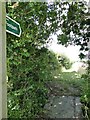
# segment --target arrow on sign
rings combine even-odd
[[[21,28],[19,23],[18,23],[14,20],[7,16],[6,17],[6,32],[10,33],[18,37],[22,36],[21,35]]]

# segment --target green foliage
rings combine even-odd
[[[81,102],[83,106],[82,105],[82,109],[84,117],[88,118],[89,120],[90,116],[90,81],[89,83],[88,78],[88,77],[84,79],[86,79],[86,83],[88,83],[83,87],[83,91],[84,91],[82,96],[81,97]]]
[[[70,68],[71,64],[68,59],[67,60],[64,56],[60,62],[59,60],[60,64],[53,53],[47,50],[48,49],[44,46],[50,41],[48,39],[51,34],[56,34],[58,30],[62,30],[62,35],[60,32],[58,36],[57,36],[60,44],[68,44],[72,43],[77,45],[81,45],[81,50],[88,50],[87,46],[88,38],[86,31],[88,30],[88,26],[86,22],[88,20],[85,18],[85,14],[86,6],[81,2],[77,2],[69,4],[68,2],[57,3],[57,2],[53,3],[35,2],[20,2],[15,8],[13,1],[12,3],[8,3],[6,4],[7,10],[7,14],[21,24],[22,34],[20,38],[16,38],[16,37],[7,33],[7,51],[8,83],[8,117],[11,118],[23,118],[21,117],[27,118],[31,118],[38,117],[42,113],[42,109],[47,99],[47,94],[48,90],[46,89],[44,85],[45,81],[50,80],[52,80],[55,72],[55,70],[60,69],[62,65],[66,67],[66,69]],[[62,13],[66,12],[66,14]]]
[[[59,43],[58,41],[59,45],[61,43],[63,45],[64,45],[68,42],[68,38],[67,35],[63,34],[59,35],[58,34],[58,39]]]
[[[69,59],[70,58],[68,58],[64,55],[60,55],[62,56],[58,56],[59,64],[62,64],[60,65],[66,68],[66,69],[70,69],[72,65],[72,64]]]
[[[81,59],[85,58],[84,52],[83,54],[82,51],[79,55],[79,56]]]
[[[39,117],[39,115],[43,112],[43,108],[47,100],[47,93],[48,91],[45,86],[45,82],[53,79],[54,74],[55,70],[59,68],[59,64],[57,59],[54,53],[51,52],[46,48],[43,46],[48,42],[47,39],[51,33],[53,33],[57,26],[54,25],[57,23],[53,23],[57,17],[57,15],[55,11],[53,11],[53,7],[49,9],[50,6],[46,3],[35,3],[31,2],[33,3],[20,3],[18,4],[20,5],[15,8],[10,7],[15,3],[11,3],[11,5],[7,3],[7,9],[8,15],[20,23],[22,30],[22,35],[19,39],[14,36],[9,34],[7,34],[7,52],[8,82],[8,117],[11,118],[34,118]],[[51,24],[47,23],[51,22]]]
[[[87,73],[82,76],[86,81],[86,86],[85,84],[83,95],[81,97],[81,101],[83,104],[83,109],[82,107],[84,116],[86,116],[89,120],[90,116],[90,61],[88,61],[88,66]]]
[[[40,46],[48,42],[47,38],[53,33],[56,34],[58,30],[60,30],[59,34],[57,36],[59,42],[57,42],[64,45],[69,44],[73,44],[80,45],[81,47],[80,51],[81,50],[85,51],[88,50],[87,45],[88,40],[89,42],[88,35],[86,35],[90,33],[86,32],[89,28],[89,21],[86,17],[86,6],[85,2],[71,2],[73,3],[65,2],[59,2],[51,3],[37,2],[23,3],[20,2],[18,6],[12,9],[12,7],[11,6],[15,3],[7,4],[7,6],[9,6],[7,10],[9,16],[10,16],[19,22],[22,27],[22,38],[20,39],[23,39],[23,37],[29,40],[29,42],[30,42],[37,45],[38,46]]]
[[[9,65],[10,69],[8,69],[8,107],[8,116],[12,118],[13,117],[21,118],[24,117],[38,117],[38,115],[42,112],[42,108],[43,108],[46,102],[47,98],[47,94],[48,90],[45,88],[44,84],[45,82],[53,79],[53,73],[58,67],[58,62],[54,54],[55,53],[52,53],[45,48],[38,49],[33,47],[34,51],[29,54],[34,54],[31,56],[32,55],[27,56],[28,52],[25,52],[30,49],[25,50],[26,48],[21,52],[16,51],[16,56],[12,55],[13,59],[8,58],[9,60]]]
[[[65,15],[64,16],[63,23],[61,25],[61,29],[63,34],[58,36],[60,41],[60,43],[64,44],[64,45],[68,44],[72,44],[79,45],[81,46],[80,50],[83,51],[88,51],[87,43],[89,40],[88,36],[89,34],[88,30],[89,28],[90,23],[86,16],[87,13],[86,12],[87,7],[86,9],[87,4],[86,6],[85,2],[72,2],[70,5],[68,2],[67,6],[69,6],[65,9],[67,10]],[[85,57],[84,53],[82,54],[80,54],[80,58],[84,58]],[[63,35],[63,39],[62,36],[62,35]],[[61,39],[60,38],[61,35]]]

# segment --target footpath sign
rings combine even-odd
[[[7,16],[6,17],[6,32],[10,33],[18,37],[22,36],[21,35],[21,31],[20,24],[14,20]]]

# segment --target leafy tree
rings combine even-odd
[[[29,117],[31,118],[38,117],[41,112],[42,114],[42,110],[47,98],[47,90],[45,87],[44,82],[47,80],[52,80],[53,78],[53,73],[58,67],[58,62],[54,54],[47,50],[44,46],[47,41],[48,43],[47,39],[52,32],[53,32],[55,28],[53,28],[54,22],[50,25],[49,23],[52,16],[55,11],[48,10],[48,6],[48,4],[44,3],[20,3],[18,4],[20,5],[15,8],[10,7],[10,4],[7,4],[8,15],[13,18],[20,23],[22,30],[22,35],[20,38],[16,38],[15,36],[7,34],[7,53],[8,73],[8,117],[13,118],[11,117],[16,118],[14,117],[20,118],[24,117],[25,118]],[[48,11],[48,15],[47,16],[47,11]],[[11,7],[13,3],[11,3]],[[47,20],[48,18],[48,22],[47,24]]]
[[[88,47],[87,44],[89,41],[89,33],[87,32],[89,28],[89,20],[86,16],[87,12],[86,14],[87,6],[85,2],[73,2],[70,4],[66,2],[67,7],[65,8],[64,6],[65,11],[67,11],[65,15],[64,13],[62,16],[63,22],[61,26],[62,34],[60,35],[59,33],[58,38],[58,39],[63,45],[68,44],[80,45],[81,46],[80,50],[83,51],[88,51]],[[82,51],[80,54],[80,58],[84,58],[85,56]]]
[[[74,2],[70,3],[66,2],[44,3],[36,2],[21,2],[16,5],[16,7],[14,2],[10,3],[6,3],[7,10],[7,14],[18,22],[20,23],[22,30],[22,34],[20,38],[16,38],[16,37],[7,33],[7,53],[8,75],[8,113],[9,117],[16,117],[20,118],[25,117],[25,118],[30,117],[38,117],[38,116],[42,111],[42,109],[46,101],[47,95],[46,97],[47,90],[44,85],[45,80],[51,80],[53,76],[53,71],[58,68],[58,63],[56,58],[54,54],[47,50],[46,45],[49,41],[49,37],[52,33],[57,34],[58,39],[58,43],[63,45],[70,44],[74,44],[79,45],[81,46],[81,50],[87,51],[89,49],[87,48],[88,36],[90,34],[87,34],[88,27],[87,23],[89,23],[86,17],[85,16],[86,5],[82,2]],[[67,63],[66,62],[62,60],[63,64]],[[83,54],[81,54],[81,58],[83,58]],[[61,32],[58,31],[60,30]]]
[[[53,74],[56,69],[58,69],[59,66],[58,61],[54,54],[55,53],[52,53],[45,48],[41,48],[41,49],[34,48],[34,51],[30,53],[33,55],[28,55],[27,57],[26,47],[24,50],[24,47],[22,52],[18,52],[17,50],[15,57],[14,55],[10,56],[14,58],[13,59],[7,58],[10,60],[8,65],[10,68],[8,72],[8,93],[8,111],[9,117],[16,117],[16,116],[21,118],[22,117],[39,117],[36,115],[40,114],[41,111],[42,113],[42,109],[45,103],[47,98],[47,94],[46,93],[48,92],[44,85],[45,82],[53,79]],[[32,49],[33,51],[33,46]]]
[[[65,69],[70,69],[72,65],[72,64],[69,59],[70,58],[68,58],[64,55],[60,55],[62,56],[58,56],[59,64],[61,64],[61,66],[67,68]]]
[[[8,15],[12,17],[20,23],[22,27],[22,35],[21,39],[25,38],[24,37],[34,44],[38,46],[40,45],[40,46],[48,42],[47,39],[52,33],[56,34],[57,34],[58,39],[58,42],[64,45],[68,44],[72,44],[81,45],[81,50],[85,50],[86,51],[88,50],[87,45],[89,32],[88,34],[87,31],[89,27],[89,21],[86,16],[86,12],[87,6],[85,2],[74,2],[68,3],[70,2],[61,1],[63,2],[47,3],[39,2],[21,3],[16,7],[12,9],[9,4],[8,11]],[[14,3],[11,3],[11,7],[12,5]],[[60,30],[62,32],[58,32]],[[27,28],[26,30],[24,29]],[[34,41],[33,39],[34,37]]]

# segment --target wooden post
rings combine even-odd
[[[5,6],[5,2],[0,2],[0,120],[3,118],[7,118],[7,90],[6,75],[6,15]]]

